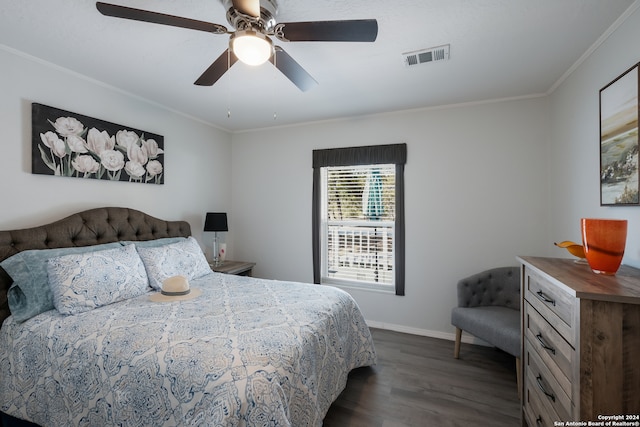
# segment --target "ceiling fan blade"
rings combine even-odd
[[[101,2],[96,2],[96,6],[102,15],[139,21],[166,25],[208,32],[216,34],[224,34],[228,33],[227,28],[221,25],[182,17],[164,14],[160,13]]]
[[[276,67],[279,70],[293,83],[302,91],[304,92],[318,85],[317,81],[309,74],[289,55],[279,46],[274,46],[275,53],[270,60]]]
[[[325,41],[348,42],[372,42],[376,40],[378,32],[378,27],[377,20],[373,19],[365,19],[361,20],[323,21],[282,23],[276,25],[274,31],[276,37],[283,41]]]
[[[236,63],[238,59],[235,54],[228,49],[226,49],[204,72],[196,81],[194,84],[201,86],[211,86],[221,78],[228,69]]]
[[[238,11],[243,14],[248,15],[254,17],[260,17],[260,0],[232,0],[233,7]]]

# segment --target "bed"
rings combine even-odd
[[[47,225],[26,229],[0,232],[0,406],[5,422],[27,421],[42,426],[117,426],[320,426],[329,407],[345,387],[348,374],[354,368],[376,364],[376,356],[371,334],[356,303],[347,293],[332,287],[212,273],[191,233],[187,221],[164,221],[132,209],[109,207],[84,211]],[[165,276],[177,273],[187,277],[190,286],[199,297],[170,302],[152,300]],[[41,262],[38,279],[32,267],[25,279],[17,265]],[[23,301],[38,299],[35,310]]]

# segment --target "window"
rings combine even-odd
[[[332,281],[373,285],[384,288],[394,286],[394,270],[395,180],[395,165],[367,165],[365,166],[325,167],[321,169],[322,206],[321,211],[321,282]]]
[[[314,178],[313,205],[313,247],[314,283],[350,284],[369,288],[394,290],[397,295],[404,295],[404,164],[406,160],[406,144],[398,144],[313,151]]]

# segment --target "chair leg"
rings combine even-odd
[[[522,392],[521,388],[522,384],[521,377],[522,374],[521,359],[516,357],[516,369],[517,381],[518,395],[520,399],[521,401],[522,399]]]
[[[454,358],[458,359],[459,357],[461,338],[462,331],[461,329],[456,327],[456,334],[454,350]]]

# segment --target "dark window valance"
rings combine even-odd
[[[407,157],[407,145],[403,143],[401,144],[377,145],[372,146],[352,147],[342,148],[313,150],[313,168],[333,166],[347,166],[360,165],[383,164],[405,164]]]

